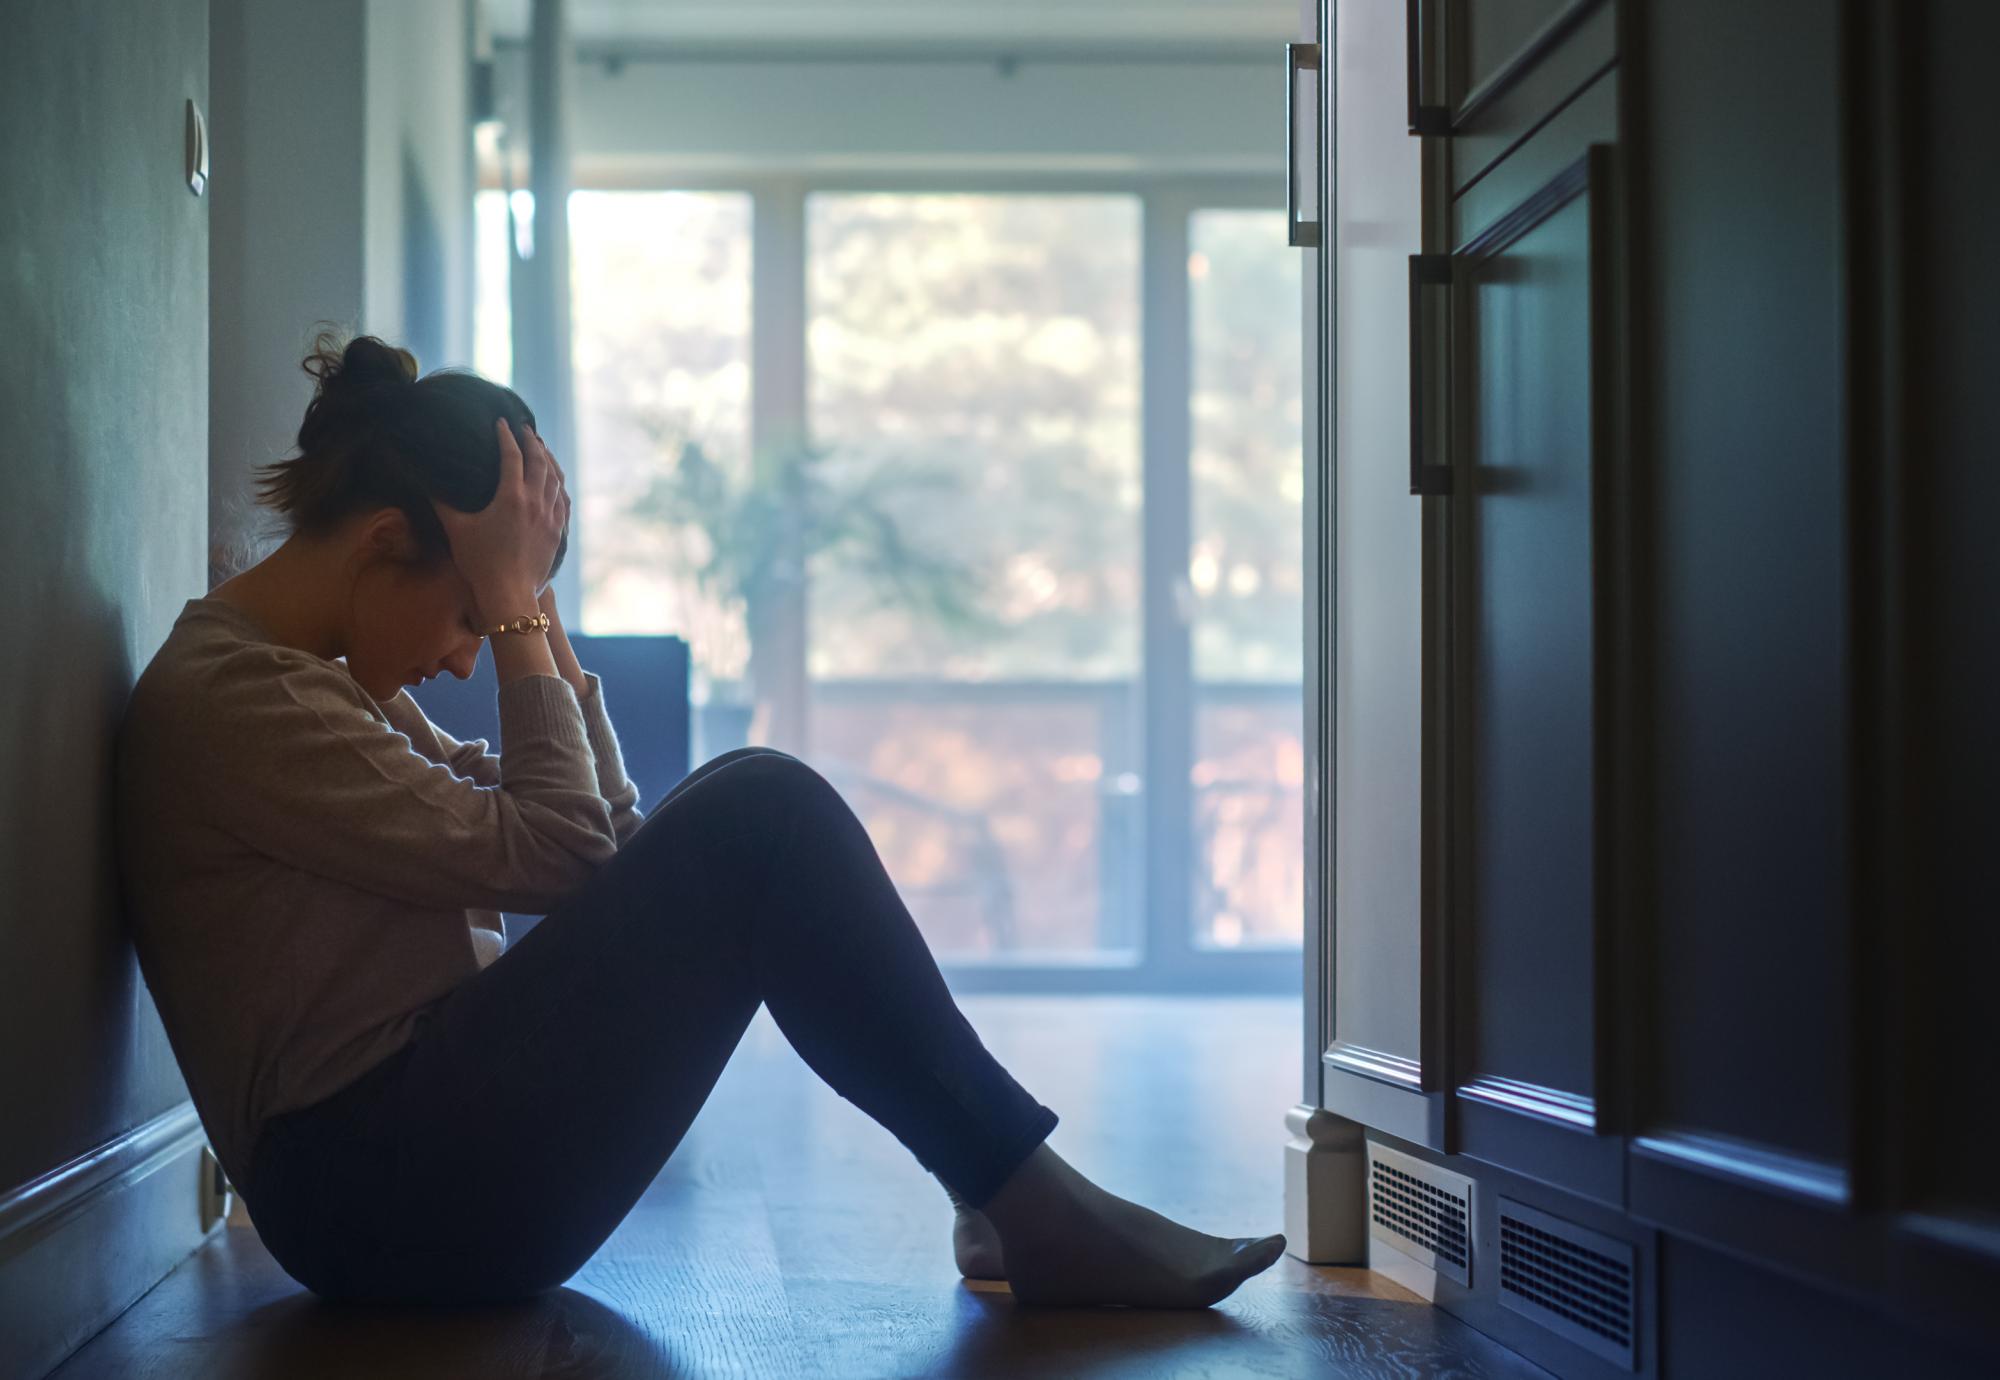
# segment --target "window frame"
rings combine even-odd
[[[970,172],[819,170],[804,174],[708,169],[578,178],[571,191],[747,192],[751,199],[750,419],[752,449],[808,432],[806,201],[814,193],[1131,195],[1139,202],[1141,298],[1142,651],[1138,700],[1143,707],[1142,830],[1139,888],[1142,937],[1136,962],[1106,955],[960,960],[940,955],[939,966],[954,991],[1015,994],[1210,993],[1297,995],[1303,946],[1206,947],[1195,943],[1191,880],[1182,861],[1192,856],[1196,692],[1190,627],[1181,620],[1177,583],[1185,583],[1192,542],[1192,325],[1187,267],[1192,215],[1209,209],[1286,209],[1282,175],[979,170]],[[1304,388],[1304,403],[1313,406],[1316,391]]]

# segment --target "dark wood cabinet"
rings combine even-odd
[[[1621,294],[1619,85],[1611,5],[1418,5],[1416,68],[1445,73],[1448,121],[1430,134],[1426,251],[1412,262],[1413,490],[1429,494],[1424,562],[1431,598],[1433,753],[1424,773],[1434,866],[1429,919],[1443,960],[1437,972],[1445,1148],[1608,1205],[1624,1200],[1617,1072],[1611,1053],[1607,844],[1610,679],[1616,565],[1606,503],[1626,465],[1621,385],[1626,329]]]
[[[1892,1211],[1887,1274],[1900,1306],[1950,1318],[1991,1313],[2000,1257],[2000,1184],[1986,1158],[2000,1140],[2000,1111],[1991,1095],[1996,1059],[1993,994],[2000,953],[2000,718],[1993,705],[2000,678],[2000,344],[1995,343],[2000,311],[2000,132],[1992,118],[1987,73],[2000,46],[2000,7],[1914,0],[1875,17],[1856,77],[1880,95],[1853,123],[1856,164],[1849,222],[1870,255],[1844,282],[1867,335],[1849,355],[1848,375],[1880,382],[1857,395],[1847,417],[1860,459],[1847,492],[1855,573],[1850,602],[1854,741],[1852,830],[1858,841],[1853,989],[1861,998],[1850,1048],[1857,1094],[1852,1120],[1858,1205]]]
[[[1497,213],[1470,225],[1444,260],[1449,265],[1449,488],[1444,612],[1449,628],[1443,701],[1448,719],[1444,768],[1432,785],[1448,800],[1443,929],[1454,957],[1452,1071],[1458,1148],[1613,1203],[1621,1197],[1617,1146],[1601,1139],[1603,1091],[1611,1073],[1598,1047],[1601,1000],[1598,800],[1601,692],[1600,469],[1615,462],[1606,353],[1616,346],[1605,272],[1613,143],[1563,129],[1571,156],[1544,180],[1542,159],[1494,166]]]
[[[1646,722],[1649,888],[1634,899],[1647,1030],[1633,1176],[1634,1208],[1671,1219],[1696,1200],[1714,1203],[1712,1234],[1735,1246],[1762,1241],[1766,1200],[1800,1204],[1808,1217],[1851,1200],[1853,925],[1850,753],[1848,471],[1857,458],[1845,416],[1850,328],[1843,298],[1842,36],[1838,6],[1689,1],[1645,10],[1638,24],[1647,126],[1642,317],[1648,361],[1643,408],[1649,586],[1641,611],[1653,680]],[[1803,1245],[1813,1238],[1806,1225],[1781,1235]],[[1825,1267],[1824,1244],[1805,1251]]]
[[[1335,126],[1328,354],[1335,507],[1333,992],[1323,1103],[1363,1124],[1424,1219],[1462,1233],[1464,1258],[1428,1281],[1441,1303],[1562,1374],[1979,1374],[1999,1371],[2000,1191],[1984,1160],[1997,1122],[1986,1090],[1997,1048],[1985,1006],[2000,959],[2000,721],[1989,705],[2000,676],[2000,460],[1999,311],[2000,149],[1978,71],[2000,47],[1997,7],[1895,0],[1411,0],[1404,8],[1402,135],[1420,151],[1395,208],[1359,214],[1337,192],[1396,159],[1385,132],[1365,119]],[[1381,6],[1329,0],[1339,79],[1380,101]],[[1359,823],[1413,780],[1415,842],[1372,850]],[[1409,349],[1384,348],[1383,244],[1402,241]],[[1530,1297],[1533,1273],[1618,1287]],[[1405,622],[1392,638],[1375,619],[1391,605]]]

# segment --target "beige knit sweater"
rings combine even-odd
[[[561,676],[527,675],[498,689],[503,758],[433,727],[405,690],[380,704],[337,662],[276,643],[251,615],[215,598],[191,599],[135,686],[116,740],[116,827],[120,883],[139,963],[209,1139],[233,1183],[245,1184],[263,1119],[329,1097],[407,1042],[418,1011],[497,958],[505,942],[499,911],[547,914],[586,881],[644,823],[594,673],[582,698]]]

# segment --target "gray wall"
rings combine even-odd
[[[288,451],[310,386],[297,363],[315,319],[450,342],[470,338],[452,265],[469,263],[468,132],[464,119],[466,0],[427,0],[406,10],[359,0],[25,0],[7,7],[8,80],[0,88],[0,324],[0,412],[8,425],[0,540],[13,644],[0,707],[0,1108],[0,1374],[40,1375],[183,1259],[211,1224],[199,1210],[198,1130],[180,1069],[129,944],[111,833],[114,737],[134,682],[187,602],[212,586],[217,553],[247,528],[249,466]],[[185,107],[191,96],[208,111],[211,150],[208,195],[198,199],[185,184]],[[370,153],[391,149],[386,175]]]
[[[297,364],[311,320],[323,316],[398,331],[405,320],[406,258],[375,264],[386,286],[368,294],[363,151],[384,142],[367,136],[364,5],[227,0],[210,0],[28,0],[8,7],[9,52],[24,55],[0,89],[0,174],[0,415],[8,420],[0,544],[14,652],[0,689],[0,1088],[0,1193],[18,1186],[187,1100],[186,1088],[133,958],[119,905],[110,824],[111,743],[132,682],[168,633],[184,602],[209,588],[211,494],[222,512],[247,483],[247,465],[287,450],[310,386]],[[390,49],[377,68],[390,147],[410,147],[445,245],[470,216],[464,195],[464,0],[434,0],[423,16],[438,32]],[[192,96],[209,113],[212,183],[197,199],[184,183],[184,103]],[[435,290],[449,324],[466,298],[462,287]]]
[[[12,650],[0,686],[0,1070],[0,1191],[15,1187],[186,1100],[186,1090],[122,929],[110,832],[111,742],[133,679],[167,633],[184,600],[203,591],[208,387],[208,205],[184,184],[183,105],[208,100],[207,0],[17,0],[8,7],[9,76],[0,85],[0,361],[0,414],[6,425],[0,559]]]
[[[214,0],[211,7],[213,226],[210,259],[211,353],[209,459],[212,584],[262,553],[254,548],[273,527],[252,504],[250,465],[278,460],[291,449],[312,384],[298,366],[317,319],[355,325],[362,315],[364,33],[360,0],[310,4],[261,0]],[[311,53],[309,69],[296,59]]]
[[[274,518],[254,504],[252,467],[289,454],[312,384],[298,366],[319,320],[372,332],[414,348],[424,368],[471,363],[471,144],[468,118],[469,0],[212,0],[215,106],[211,322],[215,343],[210,391],[211,585],[263,555],[280,533]]]
[[[366,17],[366,126],[364,307],[369,329],[411,347],[424,369],[471,362],[472,238],[472,149],[469,84],[470,0],[369,0]]]
[[[1283,39],[1274,36],[1265,62],[1024,60],[1010,74],[984,61],[633,60],[611,76],[602,64],[583,63],[575,73],[572,139],[578,183],[640,182],[713,171],[911,170],[955,172],[1064,169],[1117,172],[1283,172]],[[524,67],[519,48],[508,48],[502,66],[506,98],[523,111],[519,86]]]

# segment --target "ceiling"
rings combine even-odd
[[[1255,54],[1279,60],[1280,44],[1299,33],[1300,0],[569,0],[570,23],[579,52],[595,56],[626,52],[656,56],[869,55],[947,56],[958,53],[1150,58],[1159,56],[1241,58]],[[525,39],[531,0],[482,0],[498,40]]]

